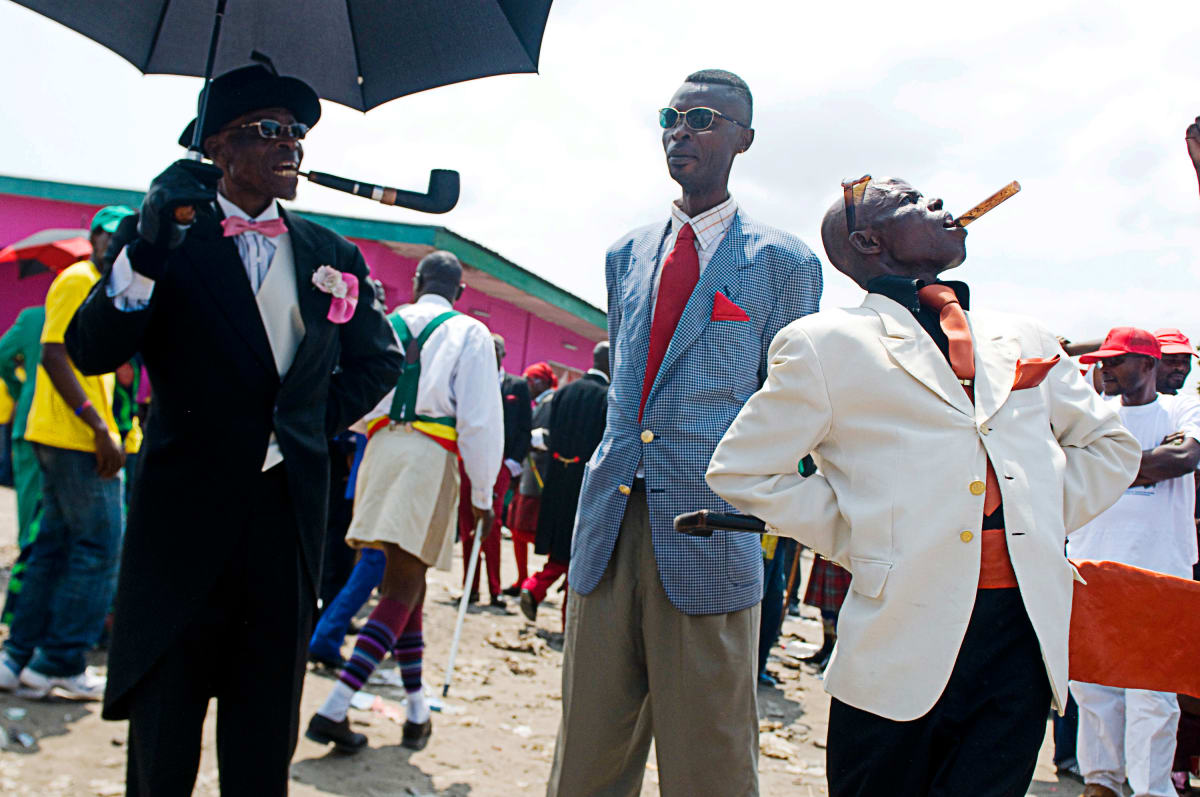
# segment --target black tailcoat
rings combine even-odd
[[[527,381],[521,377],[505,374],[502,379],[501,390],[503,405],[504,435],[504,458],[520,463],[524,460],[530,446],[532,402]]]
[[[552,560],[563,563],[569,562],[574,523],[586,464],[602,439],[606,423],[608,382],[600,376],[590,373],[559,389],[551,403],[549,430],[549,447],[551,458],[548,464],[540,511],[535,549],[538,554],[548,554]]]
[[[117,593],[104,716],[112,720],[128,717],[127,695],[202,608],[233,551],[243,550],[241,543],[272,430],[283,454],[299,549],[313,598],[318,592],[330,477],[328,439],[370,410],[397,381],[401,357],[391,326],[377,306],[360,250],[335,232],[283,210],[282,214],[291,234],[300,315],[306,330],[284,379],[280,380],[252,289],[234,240],[223,237],[216,208],[203,208],[182,245],[170,255],[165,276],[157,281],[147,310],[120,312],[106,294],[107,276],[98,283],[71,323],[64,340],[75,364],[84,374],[108,373],[140,351],[153,385],[153,399],[139,465],[138,487],[129,513]],[[327,320],[331,297],[312,286],[312,273],[323,264],[358,276],[360,295],[354,316],[342,325]],[[136,217],[129,218],[116,235],[132,236]],[[255,662],[230,660],[228,667],[246,667],[251,678]]]

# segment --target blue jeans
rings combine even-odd
[[[15,664],[52,676],[73,676],[86,670],[86,652],[95,644],[101,632],[115,587],[123,526],[120,478],[101,479],[97,476],[95,454],[33,444],[43,476],[43,512],[37,536],[29,546],[21,592],[4,649]]]
[[[309,649],[310,653],[327,660],[341,659],[341,647],[351,620],[367,601],[373,591],[381,582],[386,564],[386,554],[374,548],[363,548],[359,559],[345,585],[330,605],[324,608],[310,642]]]
[[[764,559],[764,595],[760,619],[758,670],[760,676],[764,671],[771,648],[779,638],[783,617],[783,602],[792,559],[796,552],[797,543],[789,538],[780,537],[777,541],[774,558],[769,560]]]

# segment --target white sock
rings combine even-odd
[[[346,718],[350,702],[356,691],[340,680],[335,683],[335,687],[317,713],[335,722],[340,722]]]
[[[407,719],[412,723],[422,724],[429,720],[431,712],[428,701],[422,690],[407,693]]]

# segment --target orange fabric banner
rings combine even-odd
[[[1200,661],[1192,644],[1200,634],[1200,583],[1110,561],[1073,561],[1087,584],[1075,582],[1069,642],[1069,674],[1071,679],[1110,686],[1187,694],[1200,698]]]

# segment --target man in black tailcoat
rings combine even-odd
[[[217,697],[217,747],[222,795],[285,795],[296,737],[306,649],[317,594],[329,485],[328,439],[369,410],[397,381],[401,357],[392,329],[376,304],[363,258],[355,246],[333,232],[280,208],[275,199],[294,199],[304,135],[320,116],[318,97],[307,84],[254,65],[215,78],[201,140],[214,165],[179,160],[153,181],[139,213],[120,228],[108,253],[114,266],[79,310],[65,336],[72,360],[85,373],[108,372],[140,351],[155,389],[123,551],[103,716],[129,720],[128,795],[190,795],[199,763],[202,725],[210,697]],[[237,408],[230,408],[226,393],[230,383],[238,388]],[[175,214],[180,206],[195,208],[194,222],[184,228],[187,212]]]
[[[603,340],[593,349],[593,366],[579,379],[558,390],[552,403],[547,438],[550,459],[545,476],[535,549],[535,553],[548,555],[549,560],[543,569],[526,580],[522,586],[520,607],[528,619],[535,620],[537,607],[558,577],[566,574],[571,552],[572,538],[585,467],[603,437],[606,424],[609,377],[609,343]]]

